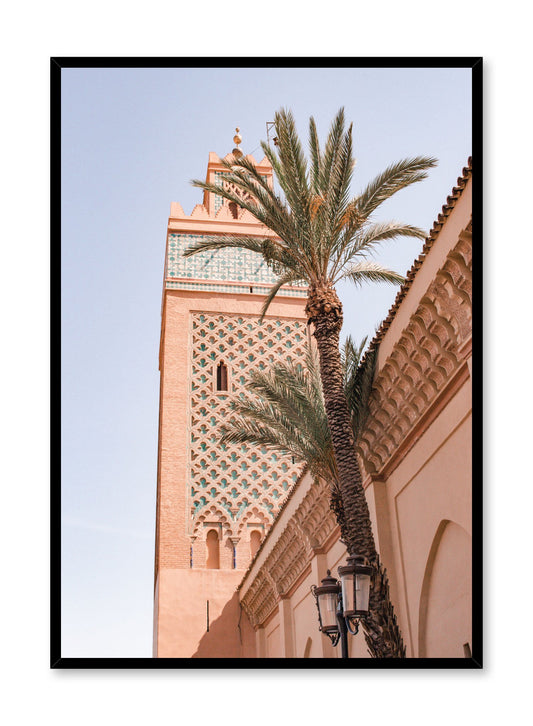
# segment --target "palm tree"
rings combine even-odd
[[[307,352],[304,368],[301,364],[277,362],[268,371],[253,371],[249,384],[250,396],[242,395],[231,402],[231,409],[235,415],[221,429],[221,442],[233,444],[245,443],[270,449],[288,455],[305,464],[312,476],[327,481],[331,489],[331,507],[340,525],[342,541],[346,541],[347,534],[337,470],[326,414],[316,351],[311,347]],[[377,357],[377,346],[368,351],[361,364],[362,354],[368,338],[363,339],[358,347],[349,335],[341,350],[345,394],[349,404],[353,435],[356,443],[364,428]],[[375,657],[404,657],[405,649],[389,595],[387,574],[377,559],[370,617],[362,624],[370,653]]]
[[[306,161],[291,112],[283,109],[275,114],[277,145],[275,150],[263,142],[261,146],[272,167],[284,197],[277,195],[246,157],[233,157],[225,162],[228,186],[192,181],[195,186],[217,194],[247,210],[276,235],[276,239],[234,235],[222,235],[201,240],[184,252],[187,257],[200,251],[236,247],[259,252],[278,277],[265,301],[262,317],[281,286],[302,281],[308,284],[307,317],[317,344],[325,407],[338,474],[345,524],[347,549],[350,554],[361,554],[376,563],[377,557],[369,514],[356,455],[348,405],[344,391],[339,341],[343,318],[342,305],[335,289],[337,282],[347,279],[359,285],[365,281],[400,284],[404,277],[366,258],[381,242],[403,236],[425,238],[425,232],[413,226],[395,222],[377,222],[372,219],[376,209],[396,192],[426,178],[428,169],[436,164],[436,159],[425,157],[406,159],[390,166],[353,199],[350,195],[354,164],[352,153],[352,124],[345,130],[344,109],[339,111],[332,124],[324,149],[321,151],[314,119],[310,118],[309,131],[310,163]]]

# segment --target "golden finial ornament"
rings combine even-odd
[[[236,133],[233,138],[233,140],[236,145],[236,146],[232,151],[233,154],[235,158],[239,158],[243,156],[243,151],[239,148],[239,144],[242,143],[242,137],[239,132],[240,132],[240,128],[236,126]]]

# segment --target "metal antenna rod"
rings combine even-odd
[[[275,122],[266,122],[267,142],[269,145],[270,143],[270,133],[275,126]],[[274,138],[274,142],[275,144],[275,140]]]

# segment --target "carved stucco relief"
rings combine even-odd
[[[373,475],[379,476],[387,463],[463,362],[465,343],[471,338],[472,318],[472,251],[471,223],[459,236],[458,241],[424,295],[389,357],[377,375],[369,402],[369,415],[359,446],[366,470]]]
[[[314,482],[296,511],[287,524],[272,550],[268,555],[248,590],[242,598],[241,602],[251,622],[255,626],[262,623],[273,612],[281,598],[287,594],[308,566],[313,556],[314,551],[324,545],[337,526],[334,514],[329,508],[330,496],[329,486],[323,482]]]

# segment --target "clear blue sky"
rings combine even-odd
[[[354,194],[390,163],[404,157],[421,154],[436,156],[440,163],[427,180],[402,193],[382,207],[380,218],[399,220],[429,229],[471,153],[470,69],[299,69],[63,69],[62,74],[62,314],[63,428],[62,432],[63,612],[63,657],[151,657],[152,608],[159,380],[158,351],[166,227],[171,201],[179,201],[187,214],[201,198],[201,192],[189,186],[190,179],[204,176],[209,150],[223,155],[232,149],[235,126],[241,127],[243,152],[263,157],[258,145],[275,110],[283,106],[293,109],[301,135],[306,139],[308,116],[314,115],[323,138],[337,109],[344,105],[347,119],[354,122],[356,166]],[[374,331],[395,299],[396,289],[383,287],[340,290],[345,307],[345,330],[357,339]],[[421,242],[402,240],[384,247],[379,260],[405,274],[420,251]]]

